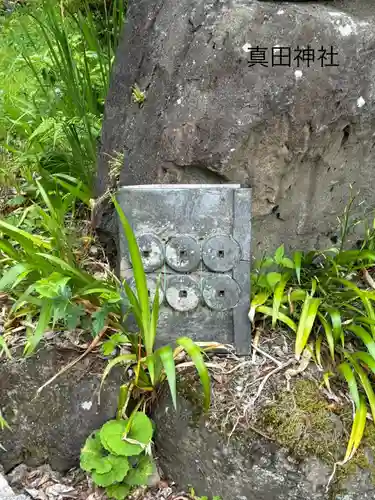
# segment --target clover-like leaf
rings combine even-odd
[[[108,457],[104,455],[104,450],[101,443],[98,432],[91,434],[86,441],[84,446],[81,451],[80,460],[80,465],[82,469],[88,472],[95,470],[97,472],[101,474],[109,472],[112,468],[112,464],[108,461]]]
[[[109,498],[113,498],[117,500],[124,500],[128,495],[130,491],[130,486],[129,486],[125,484],[115,484],[107,487],[106,490],[107,495]]]
[[[142,456],[138,462],[135,467],[130,470],[125,479],[126,483],[132,486],[136,486],[147,485],[149,476],[153,473],[154,469],[154,465],[152,459],[148,456]]]

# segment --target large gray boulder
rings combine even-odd
[[[255,253],[276,247],[282,242],[293,248],[331,245],[336,236],[337,215],[341,215],[350,195],[350,183],[362,190],[361,198],[374,205],[375,193],[372,187],[375,152],[375,92],[374,81],[375,5],[372,0],[336,0],[321,2],[263,2],[255,0],[129,0],[128,18],[123,39],[119,47],[106,106],[99,165],[98,194],[103,193],[109,184],[109,172],[124,154],[119,184],[178,183],[214,183],[239,182],[253,187],[253,237]],[[96,226],[113,232],[110,217],[97,209]],[[309,47],[315,51],[315,62],[292,60],[300,54],[296,50]],[[267,50],[266,63],[249,66],[249,61],[258,58],[254,50],[258,46]],[[132,87],[136,83],[145,94],[143,107],[132,101]],[[280,55],[284,56],[285,67],[280,65]],[[288,48],[293,57],[289,68]]]
[[[76,351],[54,348],[43,348],[35,355],[27,359],[8,361],[2,360],[0,366],[0,407],[4,416],[11,428],[0,431],[0,463],[6,472],[21,463],[33,466],[49,463],[54,470],[63,472],[78,464],[80,450],[89,434],[116,415],[118,392],[121,381],[121,372],[117,371],[112,372],[103,387],[99,405],[98,392],[104,365],[97,356],[88,356],[46,388],[36,398],[38,388],[79,355]]]

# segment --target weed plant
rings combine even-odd
[[[125,14],[122,0],[114,0],[106,6],[99,17],[85,2],[80,9],[69,10],[70,5],[54,0],[45,0],[40,3],[35,3],[29,8],[23,9],[2,20],[2,33],[0,39],[0,74],[2,82],[0,97],[0,179],[9,175],[9,166],[23,177],[25,173],[37,171],[41,168],[53,173],[62,173],[73,175],[91,189],[96,168],[97,149],[105,100],[108,88],[111,69]]]
[[[295,355],[298,360],[306,349],[314,356],[316,363],[324,373],[326,384],[332,376],[342,376],[346,382],[355,406],[355,412],[352,431],[344,461],[350,460],[360,444],[365,426],[368,407],[375,422],[375,400],[374,385],[375,363],[375,283],[371,275],[374,271],[375,261],[374,243],[375,239],[375,220],[372,228],[367,229],[365,237],[358,249],[346,250],[345,244],[350,226],[350,212],[351,202],[345,212],[341,227],[341,237],[337,247],[325,251],[295,252],[291,259],[284,254],[284,246],[280,246],[272,257],[262,259],[256,263],[252,278],[252,298],[249,316],[253,323],[262,318],[270,318],[272,327],[283,324],[295,334]]]

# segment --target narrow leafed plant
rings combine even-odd
[[[14,59],[6,62],[15,69],[10,71],[11,77],[21,71],[26,81],[19,90],[9,89],[4,98],[0,98],[0,143],[4,151],[9,153],[21,172],[27,167],[37,170],[42,167],[53,173],[61,173],[73,175],[81,180],[92,191],[97,155],[97,148],[104,108],[104,101],[107,94],[111,69],[125,16],[124,2],[120,0],[105,2],[104,12],[85,1],[79,3],[79,8],[74,10],[63,2],[51,0],[44,0],[28,10],[22,15],[15,17],[14,26],[17,30],[9,45],[12,51],[15,46]],[[0,65],[0,74],[9,70]],[[10,39],[12,30],[7,32]]]
[[[28,323],[25,354],[30,354],[36,349],[46,330],[62,324],[70,330],[85,322],[95,338],[106,324],[116,332],[120,327],[119,321],[121,314],[121,297],[115,279],[98,280],[83,268],[79,258],[79,248],[76,240],[73,246],[73,235],[67,225],[66,218],[72,207],[72,193],[65,195],[58,191],[48,192],[38,180],[35,180],[40,203],[34,203],[25,209],[17,225],[0,220],[0,250],[2,275],[0,279],[0,291],[5,292],[13,303],[5,324],[5,336],[21,323]],[[29,231],[20,227],[31,211],[37,218],[33,220],[36,225]],[[0,335],[0,346],[9,356],[4,337]]]
[[[103,375],[103,381],[116,364],[125,364],[133,369],[135,376],[123,389],[122,398],[122,407],[120,413],[125,413],[131,395],[134,390],[141,394],[140,402],[145,402],[150,394],[165,380],[168,382],[174,406],[176,407],[177,396],[176,381],[176,367],[177,359],[183,351],[189,356],[198,372],[202,385],[204,397],[204,408],[208,409],[210,402],[210,380],[208,370],[204,358],[204,350],[201,345],[194,342],[189,337],[181,337],[176,340],[177,347],[173,349],[169,345],[155,349],[159,311],[159,291],[158,286],[153,301],[149,298],[146,276],[139,248],[133,231],[126,217],[117,201],[113,199],[127,242],[133,269],[136,290],[135,294],[126,281],[122,282],[131,312],[134,316],[139,330],[138,335],[133,336],[133,347],[134,353],[121,355],[110,361]]]
[[[375,263],[375,252],[367,248],[374,237],[373,231],[359,250],[344,250],[342,245],[337,249],[304,253],[296,252],[292,259],[285,257],[283,245],[278,249],[273,257],[264,259],[257,263],[252,278],[252,296],[249,318],[254,323],[261,318],[270,318],[273,327],[284,325],[295,333],[295,355],[298,361],[305,349],[310,349],[313,345],[313,355],[319,367],[326,367],[325,377],[331,377],[332,367],[334,372],[341,375],[347,383],[356,410],[351,435],[344,462],[352,458],[361,441],[365,425],[368,404],[373,419],[375,422],[375,402],[374,385],[375,363],[375,313],[374,306],[375,296],[374,283],[371,276]]]

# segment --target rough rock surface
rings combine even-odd
[[[104,365],[97,357],[88,356],[46,388],[36,397],[37,389],[64,366],[80,354],[75,351],[59,351],[55,348],[45,348],[28,359],[0,362],[0,406],[4,416],[11,427],[11,431],[6,429],[0,432],[0,442],[6,451],[0,447],[0,462],[6,472],[21,463],[33,466],[48,463],[56,470],[65,471],[77,464],[81,447],[88,435],[95,429],[101,426],[105,421],[114,417],[116,412],[118,392],[122,373],[114,370],[104,385],[98,405],[98,390]]]
[[[16,495],[11,488],[2,473],[0,471],[0,500],[29,500],[27,499],[29,498],[24,495]]]
[[[214,182],[239,182],[253,187],[253,239],[255,252],[273,248],[284,242],[290,247],[330,246],[337,227],[336,215],[341,215],[350,195],[348,187],[351,183],[362,190],[361,198],[371,205],[375,204],[375,194],[372,188],[374,160],[375,94],[375,3],[371,0],[335,0],[320,2],[292,2],[244,0],[129,0],[129,15],[124,37],[118,51],[105,113],[97,190],[102,193],[108,185],[108,167],[124,153],[124,160],[119,184]],[[272,47],[291,48],[292,58],[309,45],[315,52],[316,62],[292,60],[290,66],[271,65]],[[267,48],[267,67],[261,65],[249,66],[250,48]],[[132,101],[131,90],[135,83],[144,91],[146,99],[141,107]],[[96,221],[98,227],[113,229],[107,214],[101,214],[99,209]],[[333,48],[333,67],[327,67],[331,59],[319,60],[321,47],[329,52]]]
[[[154,414],[157,432],[156,444],[159,463],[165,473],[176,481],[182,487],[193,485],[198,494],[218,495],[224,500],[298,500],[302,499],[325,500],[369,500],[375,497],[375,487],[372,481],[371,473],[367,470],[358,469],[355,475],[327,492],[326,487],[333,469],[315,457],[297,459],[286,450],[278,445],[259,436],[251,441],[245,438],[241,440],[223,438],[219,433],[208,429],[203,420],[198,422],[193,406],[185,399],[180,398],[178,402],[178,410],[176,414],[170,398],[163,395]]]

